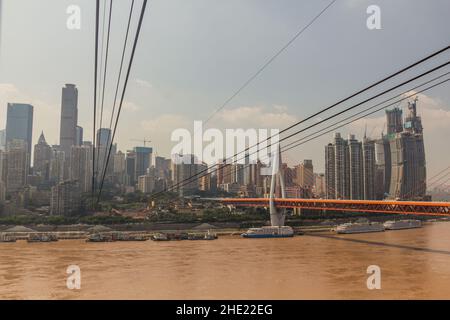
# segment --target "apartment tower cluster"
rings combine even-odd
[[[420,116],[417,115],[417,98],[408,104],[408,114],[403,121],[402,109],[396,108],[386,111],[387,127],[387,134],[376,140],[370,139],[365,135],[362,141],[358,141],[352,133],[346,140],[339,133],[335,133],[334,140],[325,147],[325,164],[326,198],[333,199],[371,200],[389,199],[406,200],[427,200],[426,191],[426,167],[422,125]]]

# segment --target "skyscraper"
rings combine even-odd
[[[81,126],[77,126],[76,129],[76,144],[77,146],[81,146],[83,143],[83,128]]]
[[[96,147],[95,151],[96,163],[96,173],[99,181],[101,180],[104,172],[104,168],[108,155],[111,142],[111,130],[108,128],[98,128],[96,136]],[[116,151],[116,147],[114,144],[111,148],[111,152],[105,177],[111,178],[113,171],[113,166],[114,156]]]
[[[314,176],[314,181],[315,179],[314,186],[314,193],[317,195],[315,196],[321,197],[321,198],[325,196],[326,192],[325,175],[322,173],[319,174],[315,173]]]
[[[403,131],[403,129],[402,110],[396,107],[397,108],[395,108],[391,110],[386,110],[387,128],[387,133],[388,137],[393,137],[395,134]]]
[[[354,135],[349,135],[348,143],[349,147],[349,162],[350,184],[350,199],[355,200],[361,200],[364,198],[363,191],[363,169],[362,148],[362,144],[356,139]]]
[[[126,168],[127,182],[128,186],[135,186],[136,182],[136,176],[135,172],[136,162],[136,153],[133,151],[127,151],[126,160]]]
[[[334,157],[335,167],[335,187],[334,185],[335,193],[335,198],[340,199],[348,199],[349,197],[350,189],[349,191],[350,183],[347,173],[349,169],[348,154],[348,145],[347,141],[343,139],[339,133],[335,133],[334,141],[333,145],[335,158]]]
[[[189,155],[175,155],[172,164],[172,177],[173,185],[176,185],[175,190],[179,192],[182,196],[186,190],[186,192],[191,192],[199,190],[200,186],[200,179],[188,179],[197,174],[207,169],[207,165],[204,163],[199,163],[199,162],[195,155],[187,154]]]
[[[363,170],[364,200],[375,200],[375,181],[376,183],[375,176],[376,165],[375,158],[376,160],[375,151],[375,141],[364,137],[363,144],[362,143],[363,149]]]
[[[70,180],[77,181],[81,192],[87,192],[91,190],[92,164],[91,166],[92,158],[92,146],[82,145],[84,146],[73,146],[71,152],[70,176]]]
[[[50,164],[52,157],[52,149],[50,145],[46,141],[43,132],[42,132],[39,138],[38,142],[34,147],[34,153],[33,174],[43,177],[44,182],[50,180]]]
[[[336,132],[333,143],[328,144],[325,148],[325,171],[326,193],[327,198],[332,199],[372,200],[375,199],[375,142],[365,137],[362,143],[356,139],[354,135],[349,135],[348,140],[345,140]]]
[[[382,137],[375,141],[376,165],[376,189],[375,193],[376,199],[384,199],[387,194],[389,194],[391,175],[391,153],[389,140],[386,135],[382,135]]]
[[[409,113],[405,120],[404,131],[396,133],[395,137],[390,137],[391,163],[392,161],[391,179],[389,197],[394,199],[398,199],[407,200],[405,199],[423,200],[426,195],[426,166],[422,124],[421,119],[417,114],[417,98],[408,104]]]
[[[335,157],[334,148],[332,143],[330,143],[326,145],[325,150],[325,180],[326,188],[325,192],[326,198],[330,199],[334,199],[335,197]]]
[[[96,140],[97,147],[109,147],[109,144],[110,146],[112,136],[111,135],[111,130],[108,128],[99,128],[97,131],[97,137],[96,135],[97,142]]]
[[[77,145],[77,139],[76,141],[77,133],[78,107],[78,90],[74,84],[66,84],[62,89],[61,111],[60,130],[60,148],[65,154],[65,159],[70,160],[70,153],[72,145]]]
[[[163,158],[165,157],[156,156],[155,159],[155,163],[156,177],[159,178],[169,180],[171,177],[170,171],[171,167],[171,160],[169,159]]]
[[[300,186],[304,188],[312,188],[314,185],[314,173],[312,160],[304,160],[303,163],[295,167],[296,173],[296,183]]]
[[[114,182],[117,183],[122,186],[126,184],[126,160],[124,152],[118,151],[114,156],[112,160],[113,164],[113,168]]]
[[[69,180],[62,182],[58,183],[56,186],[52,187],[50,205],[50,215],[64,215],[66,216],[79,213],[81,206],[81,197],[79,185],[77,181]]]
[[[65,157],[65,153],[62,151],[60,151],[56,148],[52,148],[52,158],[50,162],[50,179],[52,183],[58,183],[63,181],[64,179],[64,169],[69,167],[66,165],[65,164],[70,161],[70,159],[69,158],[66,162]]]
[[[33,117],[33,106],[29,104],[12,103],[8,103],[7,108],[6,136],[6,145],[13,140],[18,139],[22,140],[27,143],[26,149],[28,153],[28,167],[30,167],[30,160],[32,141]]]
[[[2,130],[0,130],[0,150],[2,151],[6,151],[6,130],[4,129]]]
[[[8,193],[16,192],[26,185],[29,168],[29,154],[27,151],[27,143],[23,140],[18,139],[14,139],[9,141],[7,146],[6,165],[6,189]]]
[[[134,147],[134,152],[136,156],[135,171],[135,177],[138,177],[146,174],[148,169],[151,167],[152,163],[152,151],[153,151],[151,147]]]

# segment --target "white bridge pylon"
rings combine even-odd
[[[275,195],[276,181],[278,180],[280,185],[281,193],[281,198],[286,198],[284,177],[282,164],[281,157],[281,152],[280,145],[278,145],[278,152],[272,156],[271,165],[272,169],[270,190],[269,199],[271,226],[284,226],[285,221],[286,209],[284,208],[277,209],[275,205]]]

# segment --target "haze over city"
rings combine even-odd
[[[131,140],[149,138],[156,154],[168,156],[174,143],[170,141],[170,132],[179,127],[191,129],[194,120],[205,120],[257,69],[285,43],[297,30],[326,5],[326,1],[305,2],[285,1],[281,6],[272,2],[246,1],[211,2],[207,1],[153,1],[149,6],[136,56],[116,138],[119,150],[126,151],[139,143]],[[448,1],[435,1],[432,7],[421,1],[378,1],[382,14],[382,29],[372,32],[365,27],[367,1],[339,1],[309,29],[271,64],[259,77],[207,123],[207,127],[228,128],[284,128],[323,107],[383,77],[387,70],[394,71],[444,45],[449,26],[446,14],[450,9]],[[84,129],[85,140],[92,136],[92,80],[94,3],[90,1],[58,1],[44,0],[37,2],[20,0],[3,2],[0,90],[0,123],[5,123],[7,102],[31,103],[34,107],[33,145],[43,130],[49,144],[59,144],[59,120],[61,88],[65,83],[75,83],[79,91],[79,123]],[[442,137],[450,134],[450,93],[443,86],[419,96],[419,112],[423,119],[428,173],[433,174],[446,166],[445,157],[448,150]],[[313,159],[316,170],[324,172],[324,145],[333,139],[330,134],[287,153],[284,159],[292,166],[306,159]],[[127,3],[117,2],[113,14],[110,62],[111,75],[116,74],[121,42],[125,29]],[[361,140],[366,124],[368,133],[376,139],[380,136],[385,124],[385,113],[381,112],[341,130],[343,137],[352,132]],[[81,7],[81,30],[66,29],[67,8],[72,3]],[[109,123],[114,84],[112,79],[106,86],[105,114]],[[406,101],[400,107],[406,108]]]

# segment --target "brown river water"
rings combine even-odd
[[[317,233],[285,239],[244,239],[232,236],[224,237],[214,241],[196,241],[87,243],[81,240],[64,240],[52,243],[29,243],[22,241],[15,243],[0,243],[0,299],[320,299],[450,299],[450,222],[435,222],[416,229],[365,234],[341,235],[330,233]],[[79,265],[81,272],[81,290],[69,290],[66,285],[66,268],[72,264]],[[381,269],[381,289],[369,290],[366,283],[368,277],[367,270],[368,265],[378,265]]]

